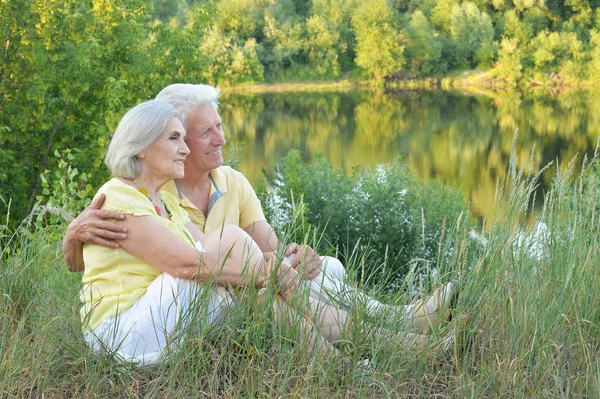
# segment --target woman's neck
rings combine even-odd
[[[158,200],[159,196],[158,194],[161,188],[165,182],[160,182],[147,176],[141,175],[135,178],[119,178],[123,181],[134,186],[139,189],[142,188],[146,191],[144,194],[148,196],[154,200]]]

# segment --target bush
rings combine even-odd
[[[416,179],[400,159],[391,164],[362,170],[355,168],[350,177],[342,170],[334,168],[326,159],[318,157],[314,163],[303,164],[297,151],[291,151],[273,173],[264,173],[269,186],[263,184],[258,191],[266,214],[278,234],[296,242],[311,240],[316,236],[320,253],[340,256],[347,262],[352,254],[360,254],[366,258],[363,279],[391,279],[397,283],[417,262],[428,269],[441,265],[439,260],[452,258],[454,250],[448,246],[441,254],[439,249],[444,230],[450,227],[466,209],[462,196],[457,189],[432,181],[424,182]],[[385,263],[385,268],[379,268]]]

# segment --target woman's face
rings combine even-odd
[[[181,179],[184,175],[184,162],[190,151],[185,142],[186,133],[180,120],[174,117],[170,119],[160,136],[145,150],[137,155],[140,158],[142,167],[142,174],[154,179],[166,180]]]

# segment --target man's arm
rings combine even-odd
[[[105,199],[105,194],[100,194],[81,214],[70,223],[62,243],[63,247],[63,253],[67,269],[72,272],[77,272],[82,271],[86,268],[83,260],[83,243],[91,243],[105,246],[111,248],[118,248],[119,244],[113,240],[124,240],[127,236],[127,228],[114,223],[108,220],[114,219],[119,220],[124,219],[124,215],[118,212],[108,210],[100,209]]]

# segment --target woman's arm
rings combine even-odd
[[[168,229],[152,216],[138,216],[126,215],[124,220],[114,222],[127,228],[128,234],[126,240],[117,240],[118,245],[133,255],[159,269],[173,276],[184,279],[209,280],[219,284],[235,286],[252,284],[262,286],[268,278],[270,273],[269,266],[261,253],[249,253],[243,260],[241,256],[232,257],[231,254],[241,254],[239,246],[234,252],[231,247],[235,245],[250,245],[245,242],[240,242],[243,237],[233,237],[226,235],[220,239],[219,251],[215,251],[209,248],[209,252],[199,252],[193,247]],[[193,233],[194,239],[203,237],[197,235],[199,230]]]

